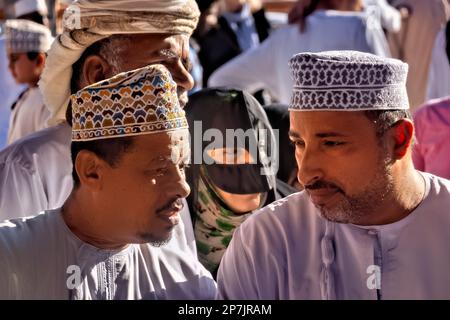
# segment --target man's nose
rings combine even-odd
[[[319,155],[315,152],[305,148],[301,155],[296,157],[297,161],[298,169],[298,179],[300,183],[304,186],[310,184],[315,181],[319,180],[323,177],[323,173],[322,162]]]

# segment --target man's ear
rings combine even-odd
[[[87,150],[81,150],[77,155],[75,162],[75,169],[79,178],[81,186],[85,186],[94,191],[101,190],[103,182],[103,178],[106,170],[107,163],[92,152]]]
[[[394,142],[394,148],[393,152],[395,160],[402,159],[407,153],[412,143],[414,135],[414,127],[413,122],[409,119],[402,119],[397,121],[391,129],[392,134]]]
[[[36,60],[36,66],[41,69],[43,69],[45,65],[46,60],[46,56],[45,53],[39,53]]]
[[[108,63],[104,59],[98,55],[91,55],[86,58],[82,70],[84,82],[81,87],[84,87],[105,79],[109,71],[110,67]]]

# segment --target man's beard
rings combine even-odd
[[[156,247],[160,247],[165,245],[171,240],[172,236],[172,231],[171,231],[166,239],[162,239],[158,238],[154,235],[150,233],[143,233],[139,234],[139,238],[141,239],[142,243],[149,243],[151,246]]]
[[[341,199],[338,204],[334,205],[333,207],[319,206],[318,207],[322,216],[328,220],[333,222],[358,224],[359,223],[369,216],[377,213],[377,208],[386,200],[387,196],[393,192],[394,188],[393,178],[386,160],[384,160],[383,166],[379,168],[375,176],[371,181],[368,187],[363,191],[355,195],[347,195],[344,191],[340,190]]]

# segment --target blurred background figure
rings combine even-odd
[[[273,130],[278,130],[279,148],[279,168],[277,174],[277,179],[285,183],[278,183],[277,187],[280,193],[287,193],[283,191],[286,183],[289,187],[289,191],[291,187],[300,192],[303,188],[299,183],[297,177],[297,165],[295,159],[295,148],[290,139],[289,138],[289,134],[290,123],[288,105],[276,104],[263,106]]]
[[[401,29],[397,34],[393,33],[389,34],[389,41],[390,47],[393,57],[404,61],[409,64],[409,69],[407,87],[411,110],[412,112],[424,103],[426,95],[429,68],[434,42],[439,31],[446,23],[450,15],[449,4],[447,0],[392,0],[391,5],[406,13],[402,14],[403,17]]]
[[[191,137],[191,164],[186,173],[187,180],[191,188],[191,193],[187,199],[193,222],[199,259],[214,275],[234,231],[254,211],[296,191],[283,182],[276,179],[274,162],[267,162],[278,158],[278,146],[269,121],[262,107],[254,97],[242,91],[230,89],[216,89],[212,88],[199,91],[191,96],[185,109],[187,115]]]
[[[415,125],[417,142],[414,147],[413,157],[415,168],[421,171],[428,172],[445,178],[450,179],[450,143],[449,139],[450,135],[450,96],[445,97],[429,101],[422,107],[418,109],[414,116],[414,121]],[[443,60],[440,68],[447,70],[450,66],[450,31],[447,25],[446,40],[444,41],[448,44],[442,49],[447,59]],[[447,81],[448,89],[450,91],[450,85]]]
[[[49,13],[46,1],[44,0],[19,0],[15,2],[14,7],[15,18],[29,20],[49,27],[48,13]]]
[[[50,114],[44,104],[42,95],[37,85],[45,65],[46,57],[46,53],[50,46],[53,40],[49,29],[43,25],[32,21],[20,19],[11,19],[6,21],[5,26],[6,44],[9,63],[9,68],[13,77],[17,83],[26,85],[27,87],[13,104],[11,108],[11,114],[9,124],[7,144],[10,144],[23,137],[39,130],[45,128],[47,120]]]
[[[439,32],[436,37],[433,48],[431,58],[429,69],[426,96],[426,100],[434,99],[449,96],[450,94],[450,68],[449,59],[446,53],[446,49],[449,45],[450,24],[448,21],[445,28],[444,26]]]
[[[29,20],[42,24],[48,23],[47,15],[48,11],[45,0],[21,0],[17,1],[7,0],[2,0],[0,3],[0,88],[0,150],[6,145],[11,111],[11,107],[21,93],[26,89],[26,85],[16,83],[9,70],[4,33],[4,27],[1,26],[7,18],[19,18]]]
[[[265,11],[262,7],[261,1],[255,0],[218,0],[216,1],[199,1],[202,14],[200,19],[199,28],[194,36],[200,47],[199,56],[199,60],[203,67],[203,84],[206,85],[210,75],[223,64],[242,53],[256,47],[267,38],[271,27],[265,15]]]
[[[221,67],[210,77],[208,85],[212,87],[229,86],[245,90],[251,93],[259,91],[263,89],[270,93],[272,100],[284,104],[289,104],[293,85],[288,65],[289,59],[295,54],[306,51],[345,50],[354,50],[372,53],[382,56],[390,56],[387,41],[379,20],[362,11],[362,2],[358,0],[312,0],[308,6],[303,7],[305,0],[300,0],[290,13],[290,20],[293,24],[276,30],[259,46],[242,54]],[[302,15],[298,14],[301,9]],[[303,24],[299,21],[305,20]]]

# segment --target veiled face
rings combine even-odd
[[[263,194],[259,193],[251,194],[233,194],[214,186],[217,193],[229,208],[235,213],[247,213],[260,207]],[[255,163],[255,161],[249,151],[243,148],[216,148],[218,149],[208,150],[208,155],[218,163],[231,165]]]
[[[393,189],[392,175],[387,160],[388,154],[380,144],[374,125],[362,112],[347,112],[313,111],[309,112],[294,111],[290,112],[290,138],[296,146],[295,153],[298,169],[298,180],[304,187],[314,205],[319,208],[323,216],[329,220],[346,223],[355,223],[365,216],[372,213],[377,206]]]

